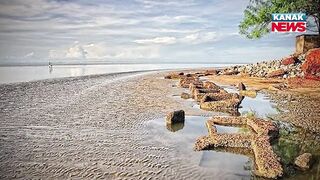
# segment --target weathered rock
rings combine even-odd
[[[300,169],[305,170],[309,169],[311,167],[312,159],[312,154],[308,153],[305,153],[300,155],[296,158],[295,163],[295,165],[300,168]]]
[[[240,92],[239,90],[239,94],[242,96],[245,96],[255,98],[257,95],[257,91],[253,90],[241,90]]]
[[[179,111],[174,111],[169,113],[166,118],[166,122],[167,124],[182,123],[185,121],[185,112],[182,110],[177,110]]]
[[[200,102],[202,103],[205,102],[216,101],[220,101],[234,98],[238,98],[237,94],[229,93],[206,93],[202,98]]]
[[[286,72],[286,71],[282,69],[279,69],[268,73],[266,76],[268,78],[282,77]]]
[[[184,74],[182,73],[172,73],[170,74],[165,76],[165,79],[179,79],[184,77]]]
[[[235,70],[227,70],[223,72],[222,71],[222,75],[235,75],[239,74],[239,71]]]
[[[253,64],[246,64],[248,65],[230,67],[223,70],[220,74],[229,74],[229,72],[236,71],[234,72],[239,72],[241,73],[237,75],[243,76],[260,77],[267,77],[269,72],[270,74],[271,72],[270,76],[274,76],[272,73],[273,72],[277,70],[282,69],[285,71],[285,74],[280,73],[280,74],[275,76],[275,77],[281,78],[294,77],[302,77],[302,73],[301,66],[304,61],[305,56],[304,57],[304,54],[298,56],[292,55],[291,57],[280,60],[265,61]]]
[[[189,88],[189,86],[192,82],[193,83],[199,82],[199,78],[195,77],[184,77],[186,78],[181,78],[179,81],[179,86],[185,88]]]
[[[302,66],[302,69],[304,73],[306,78],[311,79],[320,80],[320,48],[316,48],[308,51],[306,55],[306,59]]]
[[[252,148],[254,152],[255,159],[255,163],[257,167],[257,169],[255,172],[256,175],[265,177],[270,178],[274,178],[281,177],[283,174],[283,169],[279,161],[277,156],[273,151],[271,144],[270,144],[268,136],[257,136],[253,142],[252,140]]]
[[[195,151],[208,150],[214,147],[213,143],[211,142],[211,138],[207,136],[201,136],[203,137],[199,137],[196,141],[195,146],[194,144],[194,149]]]
[[[205,81],[203,84],[203,87],[209,89],[214,89],[218,90],[221,89],[219,86],[214,83],[209,81]]]
[[[186,99],[192,98],[191,97],[191,95],[187,93],[183,93],[185,92],[181,93],[181,98]]]
[[[237,85],[238,90],[241,91],[246,90],[246,86],[241,82]]]
[[[295,64],[297,62],[297,58],[293,56],[285,58],[281,61],[281,64],[287,66],[288,65]]]
[[[207,70],[204,72],[205,76],[212,75],[217,75],[218,73],[218,71],[214,69],[212,70]]]
[[[224,91],[225,90],[210,89],[194,89],[193,92],[192,96],[196,101],[200,101],[206,94],[211,93],[220,93]]]
[[[274,152],[270,143],[271,139],[278,130],[276,126],[272,122],[264,121],[260,119],[256,119],[243,117],[215,117],[205,122],[208,129],[208,136],[203,136],[197,139],[194,149],[199,151],[218,147],[231,148],[252,149],[254,156],[255,163],[256,167],[254,173],[259,176],[262,176],[268,178],[274,178],[281,177],[283,173],[282,167],[277,156]],[[247,125],[253,129],[252,133],[246,134],[235,133],[235,134],[222,133],[218,133],[215,124],[222,125]]]
[[[229,109],[237,109],[239,106],[241,102],[241,100],[238,94],[234,94],[228,93],[225,95],[229,95],[232,96],[228,98],[221,96],[222,97],[217,96],[213,97],[211,96],[207,96],[203,98],[202,102],[200,102],[200,108],[204,110],[216,111],[217,110],[219,111]],[[222,94],[221,92],[220,94]]]

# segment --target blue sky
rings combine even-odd
[[[294,50],[295,34],[271,34],[259,40],[250,40],[238,34],[238,26],[243,17],[243,11],[248,4],[248,0],[234,0],[230,1],[220,0],[95,0],[88,1],[84,0],[0,0],[0,62],[26,62],[56,60],[68,62],[73,61],[152,62],[210,62],[215,63],[230,62],[234,63],[245,62],[254,62],[279,58],[291,54]]]

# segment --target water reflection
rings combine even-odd
[[[249,132],[246,130],[240,130],[242,129],[246,129],[243,127],[227,126],[221,125],[215,125],[216,129],[217,129],[217,133],[228,133],[232,134],[233,133],[240,133]]]
[[[180,130],[183,129],[184,125],[184,123],[177,123],[171,124],[167,123],[166,126],[167,129],[172,132],[175,132]]]
[[[273,115],[278,113],[276,106],[275,108],[275,103],[271,102],[271,101],[265,94],[261,93],[257,93],[256,96],[251,97],[249,96],[243,96],[242,95],[243,99],[241,102],[239,109],[238,109],[240,114],[243,115],[248,114],[246,113],[251,112],[255,114],[255,116],[262,118],[266,118],[270,115]],[[239,91],[235,88],[237,87],[226,85],[219,85],[222,87],[228,92],[231,93],[239,93]]]
[[[66,77],[81,76],[99,74],[119,73],[124,72],[142,71],[155,70],[172,69],[176,69],[211,67],[221,67],[228,66],[228,64],[118,64],[84,65],[53,65],[48,71],[48,64],[44,65],[38,66],[27,65],[29,66],[0,66],[0,83],[24,82],[43,79],[58,78]]]
[[[176,159],[172,159],[173,162],[183,158],[185,164],[191,167],[198,167],[202,171],[206,171],[212,178],[217,177],[220,179],[251,179],[251,173],[250,168],[251,164],[249,157],[240,153],[236,154],[230,152],[219,150],[195,152],[193,148],[197,138],[207,134],[207,129],[205,123],[208,119],[208,117],[196,116],[186,116],[184,124],[177,124],[168,128],[165,122],[165,118],[161,118],[149,121],[146,127],[152,136],[148,140],[159,143],[166,144],[170,144],[176,154]],[[221,132],[227,132],[231,133],[236,132],[241,132],[243,128],[235,127],[228,127],[224,126],[217,129]]]
[[[49,74],[52,74],[53,70],[53,66],[51,65],[49,65]]]

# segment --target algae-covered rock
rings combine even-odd
[[[184,123],[177,123],[171,124],[173,123],[167,123],[166,126],[167,129],[172,132],[175,132],[180,130],[183,129],[184,125]]]

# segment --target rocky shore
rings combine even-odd
[[[264,121],[260,119],[254,119],[243,117],[233,117],[229,118],[215,117],[206,122],[208,128],[209,136],[205,136],[198,138],[195,144],[195,150],[209,150],[218,147],[252,149],[254,159],[256,166],[255,174],[267,178],[274,178],[281,177],[283,173],[282,167],[276,155],[273,151],[270,142],[273,139],[278,136],[278,130],[272,122]],[[206,76],[210,74],[208,73],[187,74],[181,73],[168,75],[164,78],[171,79],[179,79],[178,87],[185,88],[189,88],[190,92],[189,96],[199,103],[201,109],[212,111],[228,112],[232,115],[239,116],[239,113],[235,113],[240,105],[243,98],[236,93],[229,93],[219,86],[212,82],[199,80],[199,77]],[[255,131],[248,134],[241,134],[237,133],[233,134],[218,134],[214,124],[230,126],[248,126]],[[242,91],[246,91],[245,85],[241,82],[237,87]],[[168,115],[168,117],[172,117],[173,112]]]
[[[150,179],[154,178],[165,179],[185,179],[240,178],[238,174],[218,169],[212,169],[200,166],[199,152],[194,152],[191,147],[177,147],[174,143],[180,138],[173,139],[173,144],[168,143],[154,134],[146,127],[145,123],[157,118],[163,118],[163,126],[167,126],[170,133],[176,133],[185,128],[183,123],[175,124],[165,124],[165,115],[173,110],[182,109],[186,113],[177,113],[189,116],[196,116],[217,118],[219,112],[236,117],[240,115],[237,110],[241,105],[243,95],[227,91],[220,84],[236,85],[242,82],[246,87],[237,86],[243,92],[267,93],[275,103],[281,113],[270,118],[273,122],[272,127],[279,128],[279,138],[275,138],[276,142],[271,141],[275,136],[264,133],[262,138],[258,140],[259,133],[253,131],[253,135],[230,135],[222,136],[218,143],[217,134],[213,137],[205,136],[203,143],[212,143],[212,139],[216,140],[216,144],[229,143],[230,147],[218,146],[215,150],[220,152],[239,153],[254,159],[261,171],[256,171],[258,176],[269,177],[281,176],[282,172],[284,177],[297,177],[303,178],[310,173],[310,177],[319,174],[319,163],[311,164],[311,158],[320,158],[320,124],[319,120],[320,90],[316,88],[291,88],[288,83],[292,77],[277,76],[273,77],[259,77],[247,74],[246,70],[240,71],[242,67],[232,68],[224,70],[213,69],[168,73],[105,75],[39,81],[27,83],[19,83],[0,86],[1,93],[0,98],[0,114],[2,118],[0,125],[0,144],[1,148],[0,179],[35,179],[39,178],[66,179],[70,178],[83,179]],[[308,61],[307,54],[304,61],[294,63],[290,66],[300,66],[304,76],[296,75],[303,82],[317,82],[317,69],[304,65]],[[243,123],[259,132],[270,132],[263,130],[257,121],[249,121],[227,120],[221,117],[219,124],[225,123],[234,125]],[[294,126],[293,130],[282,125],[285,120]],[[240,150],[231,149],[238,144],[244,144]],[[296,166],[301,166],[305,173],[300,173],[300,169],[295,172]],[[199,103],[200,109],[194,108],[193,103]],[[265,165],[265,160],[269,158],[272,163]],[[193,151],[189,154],[183,153],[189,148]],[[270,89],[270,84],[276,88]],[[280,161],[282,169],[278,166]]]
[[[227,68],[217,72],[218,75],[233,75],[254,77],[265,78],[272,78],[289,79],[287,86],[295,87],[299,85],[298,81],[302,82],[301,87],[319,87],[320,75],[320,48],[316,48],[314,49],[310,49],[307,53],[303,54],[295,55],[291,55],[288,57],[279,60],[265,61],[257,63],[240,66],[235,66]]]
[[[207,121],[209,135],[199,137],[195,144],[195,150],[212,150],[224,148],[226,152],[228,148],[242,148],[245,155],[254,159],[256,167],[255,174],[267,178],[287,177],[293,169],[304,170],[311,168],[312,157],[319,156],[318,150],[320,150],[320,122],[318,118],[320,114],[319,108],[320,104],[320,48],[309,50],[306,54],[295,55],[279,60],[269,61],[241,66],[235,66],[222,69],[214,69],[189,73],[183,72],[168,74],[165,79],[178,79],[178,87],[185,88],[189,88],[190,93],[183,92],[180,97],[184,99],[193,98],[199,105],[200,109],[209,111],[226,112],[232,117],[230,118],[214,116],[212,119]],[[279,113],[268,117],[273,123],[259,119],[249,119],[240,115],[237,110],[241,105],[242,97],[247,96],[252,98],[256,97],[257,93],[263,93],[268,95],[276,105]],[[234,126],[245,125],[250,127],[255,132],[252,134],[218,134],[215,125],[219,125]],[[290,160],[287,160],[283,152],[278,148],[282,147],[284,142],[288,143],[297,142],[304,148],[296,148],[301,149],[300,154],[290,155]],[[238,93],[229,93],[215,83],[237,86]],[[291,124],[295,130],[289,129],[280,124],[287,122]],[[276,138],[276,145],[272,140]],[[300,136],[306,138],[302,141]],[[277,138],[278,132],[280,135],[278,140]],[[291,139],[294,135],[295,140]]]

